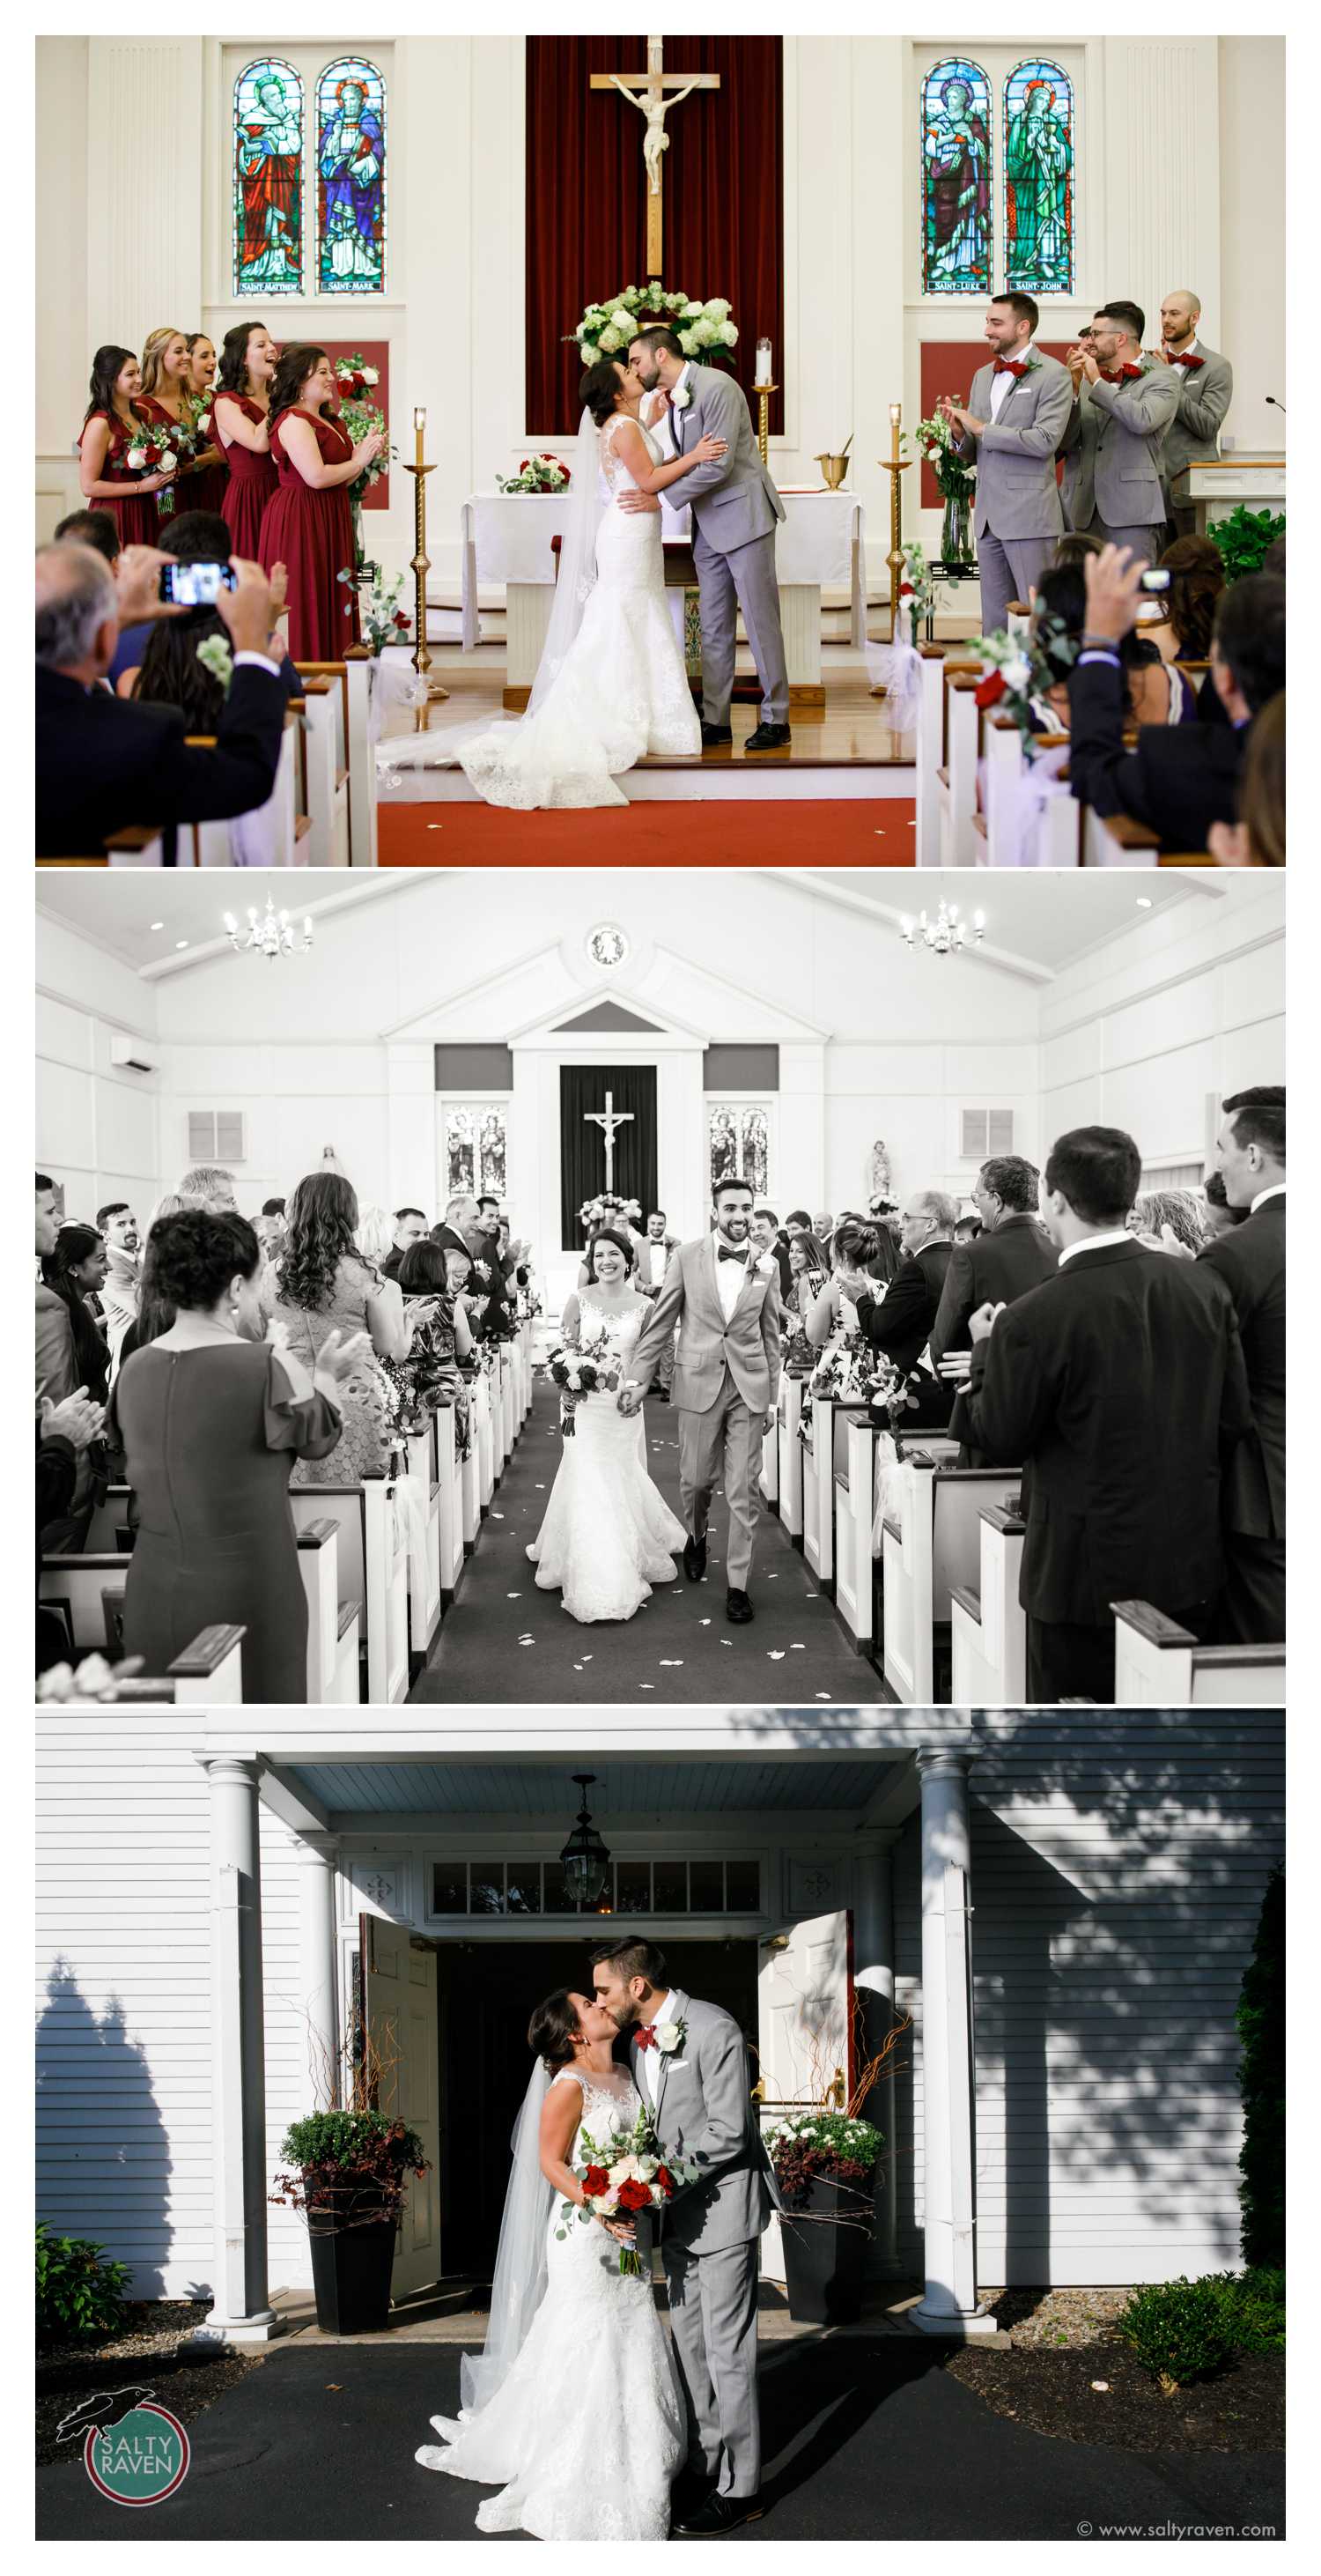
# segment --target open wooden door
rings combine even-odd
[[[396,2302],[439,2279],[441,2269],[438,2170],[439,2114],[436,1959],[432,1948],[413,1945],[407,1933],[373,1915],[361,1917],[365,2020],[371,2065],[379,2069],[375,2105],[387,2115],[402,2117],[420,2134],[429,2162],[425,2176],[410,2178],[398,2235],[392,2275],[392,2296]]]
[[[762,1941],[759,1974],[759,2049],[763,2086],[762,2129],[773,2127],[786,2109],[820,2108],[830,2094],[829,2107],[842,2107],[850,2096],[855,2078],[853,2015],[853,1950],[851,1913],[841,1910],[796,1923]],[[762,2274],[783,2282],[784,2267],[779,2225],[774,2217],[762,2240]]]

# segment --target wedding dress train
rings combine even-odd
[[[560,1465],[537,1538],[527,1549],[538,1589],[561,1590],[564,1608],[580,1623],[629,1619],[649,1596],[654,1583],[674,1579],[674,1553],[685,1546],[685,1528],[664,1501],[648,1472],[643,1411],[630,1418],[619,1412],[615,1394],[603,1391],[580,1400],[574,1415],[574,1434],[563,1441]],[[615,1316],[583,1296],[579,1313],[608,1332],[610,1353],[624,1373],[649,1309]]]
[[[502,2489],[477,2507],[476,2526],[487,2533],[523,2532],[544,2540],[664,2540],[669,2533],[671,2483],[686,2453],[683,2406],[664,2328],[656,2310],[648,2265],[640,2278],[618,2273],[618,2245],[599,2224],[573,2221],[561,2240],[556,2198],[546,2240],[546,2288],[517,2357],[487,2403],[456,2418],[431,2418],[444,2443],[420,2448],[416,2460],[428,2469]],[[600,2149],[612,2123],[630,2128],[641,2101],[626,2070],[591,2078],[565,2068],[553,2080],[582,2086],[581,2125]]]

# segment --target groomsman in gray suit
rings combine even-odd
[[[966,461],[977,461],[975,522],[983,633],[1004,630],[1010,601],[1026,601],[1052,557],[1065,523],[1055,473],[1056,452],[1070,414],[1071,390],[1067,369],[1033,347],[1039,309],[1031,296],[1017,292],[992,298],[983,330],[992,358],[975,376],[966,409],[942,396],[940,408],[958,434],[957,452]]]
[[[1089,336],[1069,351],[1068,370],[1073,382],[1073,399],[1059,450],[1066,460],[1063,500],[1069,528],[1127,547],[1153,565],[1163,549],[1166,502],[1161,476],[1164,441],[1179,402],[1176,372],[1145,357],[1141,344],[1146,321],[1140,306],[1117,299],[1096,311]]]
[[[1191,290],[1181,289],[1167,293],[1161,308],[1162,348],[1146,353],[1153,363],[1166,365],[1173,371],[1180,386],[1177,409],[1166,435],[1162,467],[1169,538],[1196,533],[1194,508],[1188,504],[1176,507],[1171,497],[1172,480],[1187,464],[1214,460],[1219,452],[1220,431],[1232,398],[1233,370],[1229,360],[1200,341],[1197,329],[1201,311],[1200,300]]]

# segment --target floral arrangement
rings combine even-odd
[[[915,1408],[917,1398],[910,1392],[915,1373],[902,1370],[886,1356],[873,1353],[863,1390],[873,1415],[885,1414],[891,1434],[898,1434],[905,1412]]]
[[[640,1203],[636,1198],[625,1199],[617,1193],[607,1192],[580,1206],[579,1220],[587,1233],[592,1233],[604,1226],[612,1226],[617,1219],[633,1222],[640,1221],[642,1213]]]
[[[386,586],[379,565],[364,563],[360,570],[340,569],[335,578],[358,596],[361,636],[373,655],[379,655],[386,645],[400,643],[411,629],[411,617],[399,606],[405,578],[401,572]],[[352,601],[345,600],[345,615],[351,615]]]
[[[233,672],[233,658],[231,645],[226,634],[205,637],[195,648],[195,658],[220,686],[224,694],[228,694]]]
[[[342,402],[366,402],[379,382],[379,370],[365,364],[360,355],[356,354],[352,359],[340,359],[335,362],[335,372]]]
[[[552,454],[541,454],[529,459],[524,459],[517,475],[506,478],[498,474],[495,478],[498,491],[503,494],[545,494],[556,495],[567,489],[571,481],[570,468]]]
[[[664,323],[675,330],[686,357],[732,365],[725,353],[738,344],[738,330],[732,320],[729,300],[719,297],[703,301],[690,298],[683,290],[667,290],[661,281],[655,279],[643,288],[631,285],[612,297],[588,305],[573,333],[585,368],[601,357],[619,354],[648,322]]]
[[[869,2122],[846,2113],[821,2109],[788,2116],[766,2132],[765,2142],[784,2203],[790,2211],[802,2206],[817,2181],[867,2188],[885,2142],[882,2133]]]
[[[1034,620],[1027,639],[1013,638],[1002,632],[980,638],[974,650],[992,666],[975,692],[978,709],[999,708],[1011,717],[1019,729],[1026,755],[1032,756],[1038,724],[1034,719],[1033,703],[1058,684],[1080,651],[1080,639],[1070,633],[1064,620],[1054,615]]]
[[[967,499],[975,488],[976,464],[964,460],[957,451],[955,430],[942,413],[936,413],[919,421],[914,432],[914,439],[922,461],[930,466],[943,499]]]
[[[616,1393],[622,1380],[620,1363],[608,1350],[608,1329],[594,1317],[584,1317],[580,1323],[578,1343],[556,1345],[548,1355],[547,1368],[550,1379],[561,1390],[561,1424],[564,1438],[575,1436],[574,1414],[581,1402],[594,1393]]]
[[[585,2128],[578,2130],[573,2170],[583,2186],[583,2202],[561,2201],[555,2234],[563,2242],[575,2221],[587,2225],[597,2216],[625,2216],[664,2208],[681,2188],[699,2179],[697,2162],[677,2157],[662,2160],[648,2111],[642,2107],[631,2131],[617,2124],[599,2147]],[[635,2244],[620,2247],[618,2270],[621,2276],[641,2278],[645,2267]]]
[[[868,1211],[871,1216],[883,1221],[897,1218],[900,1212],[898,1199],[890,1191],[880,1190],[870,1196],[868,1202]]]
[[[98,1651],[85,1656],[75,1668],[65,1661],[52,1665],[37,1678],[36,1698],[39,1703],[112,1702],[118,1697],[121,1683],[141,1672],[143,1660],[139,1655],[113,1665]]]
[[[313,2230],[372,2224],[400,2212],[410,2172],[420,2177],[429,2167],[423,2143],[415,2130],[375,2109],[334,2109],[308,2115],[289,2126],[280,2152],[296,2170],[276,2172],[271,2200],[307,2214]]]
[[[178,459],[172,443],[172,434],[158,427],[142,428],[127,447],[125,462],[130,473],[144,478],[158,474],[174,475],[177,471]],[[157,495],[159,515],[168,516],[173,512],[175,504],[174,486],[168,486]]]
[[[385,414],[371,396],[379,380],[379,371],[366,365],[359,353],[350,358],[335,360],[334,367],[340,400],[338,416],[355,445],[372,433],[388,434]],[[388,442],[351,488],[358,497],[388,472],[389,462],[398,453]]]
[[[942,600],[937,566],[930,563],[920,542],[911,541],[902,548],[906,576],[900,586],[899,596],[902,612],[909,616],[912,642],[916,646],[919,619],[933,614]]]

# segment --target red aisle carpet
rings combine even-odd
[[[709,866],[781,863],[912,867],[915,818],[913,799],[888,798],[879,800],[722,801],[703,806],[687,800],[654,801],[621,809],[521,813],[479,805],[381,802],[378,809],[380,866],[597,864],[618,868],[622,863]]]

